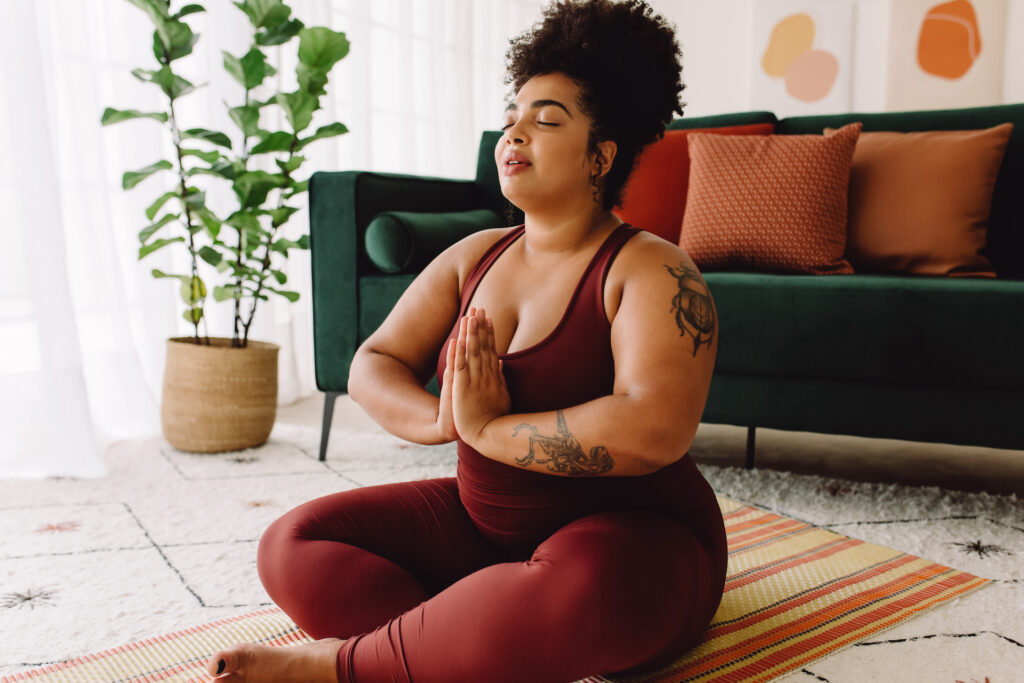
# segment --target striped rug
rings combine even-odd
[[[719,497],[729,539],[729,572],[722,603],[702,643],[671,665],[644,675],[611,678],[590,676],[582,683],[680,683],[684,681],[768,681],[988,583],[990,581],[895,550],[853,539],[786,517]],[[241,641],[291,646],[311,639],[278,610],[272,609],[196,627],[0,679],[0,683],[17,681],[64,682],[208,681],[203,664],[213,651]]]

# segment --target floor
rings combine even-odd
[[[993,494],[1016,494],[1024,498],[1024,451],[913,442],[896,440],[782,431],[762,428],[756,431],[756,467],[824,475],[853,480],[887,482],[970,491],[983,491]],[[701,424],[690,452],[698,463],[742,467],[745,461],[747,428],[730,425]],[[319,393],[278,409],[278,422],[319,427],[322,420],[323,394]],[[373,424],[372,419],[346,395],[341,395],[335,403],[333,424],[357,427],[362,424]]]

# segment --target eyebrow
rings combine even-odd
[[[573,118],[571,113],[564,104],[556,100],[550,99],[540,99],[531,103],[530,108],[533,109],[541,108],[547,106],[557,106],[567,113],[571,118]],[[510,102],[506,108],[506,112],[518,109],[518,105],[514,102]]]

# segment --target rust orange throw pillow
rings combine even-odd
[[[989,260],[980,253],[986,243],[991,201],[997,175],[1013,125],[1008,123],[982,130],[908,132],[871,132],[860,135],[853,157],[849,191],[849,219],[846,256],[857,271],[901,273],[928,276],[997,277]]]
[[[690,133],[709,131],[725,135],[766,135],[774,132],[774,123],[725,127],[666,131],[664,137],[645,148],[637,159],[623,194],[622,203],[614,209],[614,213],[627,223],[642,228],[675,244],[678,240],[686,202],[690,170],[687,140]]]
[[[854,122],[828,135],[721,136],[707,133],[692,135],[689,141],[691,168],[689,195],[682,225],[680,245],[700,268],[740,270],[797,274],[851,274],[854,268],[843,256],[846,242],[848,186],[851,162],[862,123]]]

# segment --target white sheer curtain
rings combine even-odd
[[[126,0],[7,0],[0,28],[0,204],[6,211],[0,246],[0,476],[103,476],[103,448],[118,439],[159,433],[159,403],[166,338],[190,333],[174,286],[151,279],[150,269],[176,270],[172,247],[137,261],[137,233],[147,222],[143,210],[175,182],[170,174],[156,174],[128,192],[121,189],[121,175],[172,155],[170,136],[153,120],[135,120],[104,128],[98,123],[104,107],[162,112],[167,103],[157,89],[130,76],[132,68],[154,69],[151,24],[142,12]],[[346,32],[353,46],[349,56],[337,64],[312,128],[342,120],[352,133],[312,144],[300,178],[318,170],[363,169],[456,177],[473,176],[479,132],[500,126],[504,100],[503,57],[509,37],[527,28],[540,17],[540,0],[292,0],[293,15],[309,26],[322,25]],[[224,131],[240,142],[223,103],[239,104],[243,93],[222,68],[222,49],[241,56],[251,43],[251,29],[243,14],[228,0],[206,0],[207,11],[187,18],[200,39],[192,55],[175,63],[175,69],[202,89],[180,100],[175,110],[182,128],[206,127]],[[262,302],[249,337],[281,344],[279,402],[287,403],[315,392],[308,255],[294,252],[287,265],[290,286],[302,295],[298,303]],[[295,44],[268,50],[278,70],[276,88],[294,89]],[[231,308],[211,301],[206,306],[210,336],[230,336]],[[222,217],[231,205],[230,189],[212,179],[195,184],[207,190],[207,204]],[[287,228],[294,236],[309,230],[305,194]],[[281,121],[265,119],[261,127],[283,129]],[[172,12],[188,3],[174,1]]]

